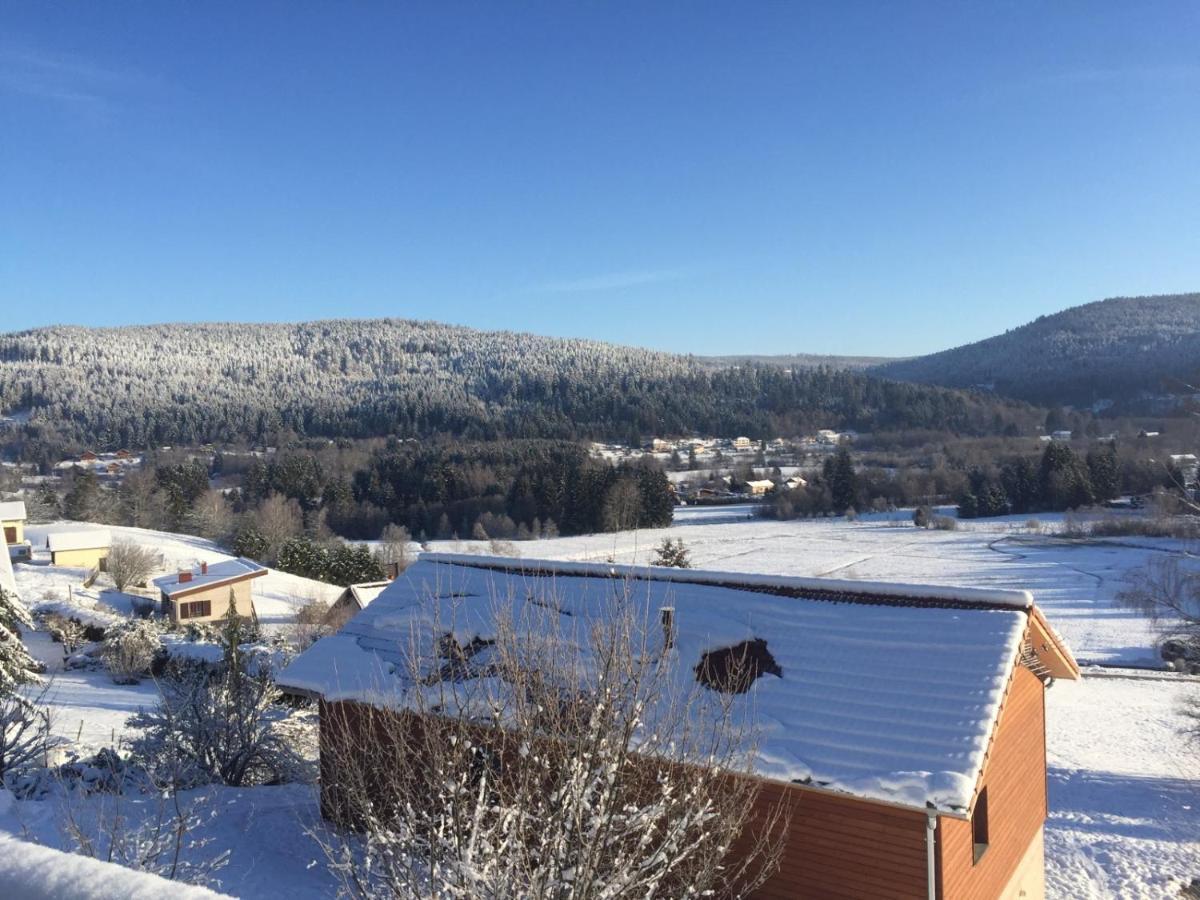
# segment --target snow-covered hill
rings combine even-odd
[[[921,357],[888,362],[869,370],[886,377],[951,387],[991,386],[999,393],[1039,404],[1088,406],[1101,400],[1127,400],[1143,390],[1156,395],[1164,392],[1192,394],[1200,369],[1200,294],[1113,298],[1068,309],[981,341]]]

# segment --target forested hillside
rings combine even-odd
[[[1100,400],[1132,401],[1142,394],[1190,394],[1183,384],[1196,384],[1200,377],[1200,293],[1111,299],[1069,309],[979,342],[922,357],[886,363],[869,371],[889,378],[954,387],[993,384],[995,392],[1043,405],[1090,405]]]
[[[797,433],[821,427],[873,430],[915,427],[970,433],[991,433],[1029,424],[1036,416],[1021,405],[825,368],[788,372],[775,367],[746,366],[715,371],[691,358],[589,341],[481,331],[426,322],[388,319],[281,324],[187,324],[98,329],[62,326],[0,336],[0,413],[19,412],[25,433],[39,446],[80,444],[111,448],[171,443],[261,441],[285,427],[304,435],[339,437],[444,435],[485,441],[500,437],[633,438],[639,435],[699,432],[758,437]]]

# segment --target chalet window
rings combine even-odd
[[[211,601],[207,600],[202,601],[182,602],[180,606],[179,619],[185,619],[207,617],[211,615]]]
[[[988,792],[986,786],[980,792],[975,804],[971,820],[973,839],[973,864],[978,863],[988,848],[989,843],[988,830]]]

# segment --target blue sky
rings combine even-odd
[[[5,328],[186,320],[288,320],[389,315],[602,339],[693,352],[916,354],[978,339],[1062,308],[1112,295],[1200,290],[1200,10],[1196,3],[430,3],[16,3],[0,0],[0,307]]]

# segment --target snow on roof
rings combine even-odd
[[[347,589],[355,603],[360,610],[365,608],[379,596],[392,582],[384,581],[365,583],[352,585]]]
[[[0,503],[0,521],[22,521],[27,519],[27,513],[24,501],[5,501]]]
[[[889,802],[961,812],[968,809],[1009,677],[1018,659],[1032,601],[1029,592],[945,588],[683,570],[426,554],[336,635],[321,639],[279,675],[280,685],[333,700],[355,700],[393,709],[412,702],[412,653],[432,662],[436,639],[449,630],[461,643],[495,635],[498,601],[513,608],[515,621],[536,606],[543,616],[550,595],[554,614],[584,621],[611,605],[614,578],[631,577],[640,610],[654,617],[660,607],[673,607],[676,633],[671,677],[684,689],[694,685],[695,667],[704,653],[761,637],[784,674],[761,676],[745,696],[758,727],[755,769],[766,778],[800,782]]]
[[[201,566],[191,570],[191,579],[187,581],[180,581],[180,574],[176,573],[158,578],[152,581],[156,588],[169,597],[179,593],[194,591],[200,588],[207,588],[247,577],[257,577],[267,574],[267,568],[252,560],[240,557],[235,559],[209,564],[205,572]]]
[[[108,900],[117,896],[129,900],[156,900],[168,896],[175,900],[217,900],[227,896],[202,887],[165,879],[155,874],[134,870],[117,864],[24,841],[7,834],[0,834],[0,896],[30,900]]]
[[[93,529],[87,530],[64,532],[52,532],[47,535],[47,548],[52,552],[56,552],[108,548],[111,544],[111,533],[107,530]]]

